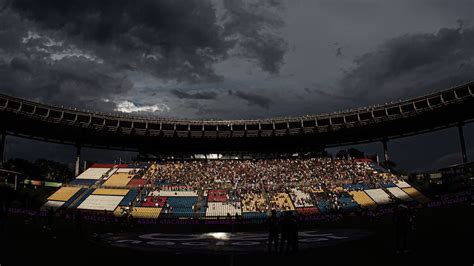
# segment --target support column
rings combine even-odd
[[[78,144],[76,147],[77,151],[76,149],[76,155],[75,172],[75,173],[76,178],[79,174],[80,170],[80,162],[81,150],[81,146]]]
[[[384,161],[389,161],[389,156],[387,144],[388,140],[385,139],[382,141],[383,145]]]
[[[463,123],[459,123],[458,126],[459,135],[461,148],[462,156],[462,161],[463,163],[467,163],[467,155],[465,143],[463,129]]]
[[[16,191],[17,190],[18,176],[19,175],[15,175],[14,184],[14,190]]]
[[[1,133],[0,148],[0,168],[3,168],[4,158],[4,152],[5,144],[6,134],[3,130]]]

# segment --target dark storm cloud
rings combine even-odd
[[[433,34],[408,34],[388,40],[376,50],[358,57],[355,61],[355,68],[347,72],[340,82],[340,87],[345,94],[359,98],[361,102],[368,101],[373,102],[382,99],[395,99],[415,96],[419,94],[442,89],[473,80],[474,66],[474,28],[460,28],[444,28]]]
[[[59,105],[63,105],[68,102],[74,102],[73,106],[84,108],[90,108],[105,111],[113,110],[114,105],[102,101],[112,93],[118,94],[130,90],[132,85],[126,80],[112,75],[111,70],[83,59],[79,58],[72,58],[64,59],[52,65],[45,65],[44,62],[36,60],[27,60],[21,57],[15,57],[9,62],[0,62],[0,82],[2,85],[2,91],[9,94],[32,99],[46,100],[51,103]],[[97,88],[107,88],[107,90],[101,90]],[[31,91],[33,87],[35,91]]]
[[[242,91],[243,90],[239,90],[235,91],[229,91],[229,94],[246,101],[248,105],[255,105],[265,109],[269,109],[272,102],[271,98],[261,95],[250,92]]]
[[[181,99],[201,99],[208,100],[215,99],[219,96],[218,95],[216,92],[202,91],[194,93],[191,93],[183,91],[177,90],[171,90],[170,92],[175,96]]]
[[[230,18],[223,28],[218,24],[215,8],[208,0],[181,0],[141,1],[137,2],[124,0],[105,1],[89,0],[56,1],[50,0],[15,0],[11,2],[10,8],[24,17],[46,29],[63,32],[69,38],[74,38],[88,45],[96,46],[95,51],[108,60],[116,63],[127,69],[145,68],[163,78],[197,82],[198,81],[215,81],[221,79],[214,72],[212,64],[228,56],[228,51],[238,45],[244,50],[243,57],[256,58],[264,70],[274,73],[278,71],[284,52],[280,49],[286,42],[273,34],[260,31],[263,26],[275,27],[282,26],[282,22],[276,16],[270,20],[260,17],[265,15],[258,6],[251,6],[246,9],[240,0],[225,5]],[[251,20],[243,27],[237,26],[243,18]],[[243,36],[236,39],[228,39],[232,35]],[[278,2],[270,1],[273,5]]]
[[[275,28],[279,28],[284,25],[284,21],[278,16],[268,11],[269,7],[278,8],[282,7],[281,2],[276,0],[266,1],[258,1],[255,3],[247,3],[237,0],[224,0],[224,6],[226,10],[226,15],[227,20],[224,24],[225,30],[225,35],[229,37],[237,37],[239,41],[237,42],[240,47],[240,55],[244,57],[255,59],[259,64],[263,70],[272,73],[278,73],[280,68],[284,61],[284,56],[288,49],[288,44],[280,37],[264,29],[269,26]]]
[[[264,7],[281,8],[279,1],[269,1],[262,4],[243,4],[237,1],[224,7],[223,13],[236,14],[235,6],[240,6],[239,16],[229,15],[224,22],[218,17],[216,7],[208,0],[128,1],[124,0],[104,1],[73,0],[69,1],[40,0],[34,1],[22,0],[0,1],[0,79],[2,92],[47,102],[110,111],[115,107],[113,102],[103,102],[106,99],[134,94],[136,76],[149,75],[160,81],[174,81],[184,84],[219,82],[224,78],[215,73],[213,64],[237,56],[254,60],[266,71],[273,73],[278,71],[283,55],[274,57],[271,45],[282,47],[286,42],[271,32],[261,30],[262,26],[271,29],[284,25],[274,12],[270,21],[263,19],[253,26],[248,24],[246,29],[236,26],[237,20],[249,12],[253,20],[258,20],[259,16],[268,16]],[[180,91],[172,91],[173,96],[184,99],[214,99],[218,95],[213,92],[198,92],[194,94]],[[264,49],[248,39],[254,37],[262,44]],[[234,54],[236,50],[245,52]]]

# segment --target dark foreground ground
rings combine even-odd
[[[342,221],[316,225],[305,225],[300,232],[300,252],[290,254],[270,254],[266,253],[265,233],[261,227],[246,227],[253,232],[239,233],[240,228],[215,227],[216,231],[222,232],[234,230],[235,234],[229,239],[222,241],[204,236],[194,227],[184,225],[132,228],[106,228],[100,225],[84,226],[80,236],[78,227],[69,222],[55,221],[52,232],[43,228],[44,220],[32,219],[19,216],[9,217],[8,223],[1,235],[0,266],[15,265],[162,265],[269,265],[287,265],[291,266],[304,265],[474,265],[474,253],[473,232],[474,226],[473,207],[469,201],[459,204],[420,210],[416,218],[415,230],[410,233],[409,244],[411,252],[404,254],[395,254],[395,236],[392,216],[388,215],[363,221]],[[145,238],[139,238],[144,234],[152,234]],[[97,233],[102,236],[99,241]]]

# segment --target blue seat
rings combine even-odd
[[[77,198],[79,198],[75,203],[71,204],[71,206],[69,207],[76,208],[88,197],[92,194],[95,189],[87,189],[87,191],[81,196]]]
[[[351,196],[346,194],[344,194],[340,196],[339,195],[338,200],[344,205],[342,208],[343,210],[348,211],[353,211],[358,209],[359,207],[359,205],[355,202],[353,200]]]
[[[318,199],[317,203],[319,210],[320,208],[321,213],[327,213],[330,209],[330,204],[328,200],[324,199]]]
[[[86,188],[79,188],[81,189],[77,192],[67,201],[60,207],[65,208],[66,208],[70,206],[72,202],[74,202],[80,195],[86,191]]]
[[[175,217],[193,217],[195,212],[194,213],[193,207],[196,203],[197,201],[197,197],[168,197],[167,202],[172,208],[172,216]]]
[[[135,200],[138,194],[138,190],[134,189],[130,189],[129,191],[122,200],[119,204],[119,206],[129,206],[132,201]]]

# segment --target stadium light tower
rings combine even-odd
[[[76,178],[79,174],[80,168],[80,162],[81,148],[80,144],[77,144],[76,149],[76,155],[75,172],[75,173]]]
[[[384,161],[389,161],[389,156],[387,143],[388,141],[389,140],[386,139],[382,140],[383,148],[384,157]]]
[[[4,153],[5,143],[6,135],[5,131],[2,131],[1,133],[0,150],[0,168],[3,168],[4,157]]]
[[[464,123],[463,122],[459,122],[461,123],[458,123],[458,127],[460,142],[462,155],[462,159],[463,163],[467,163],[467,155],[465,143],[464,137],[463,128]]]

